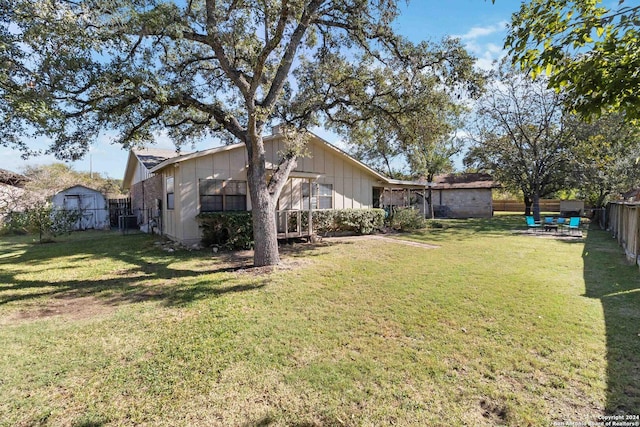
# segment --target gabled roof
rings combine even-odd
[[[477,173],[464,173],[462,174],[452,174],[442,175],[435,177],[432,189],[468,189],[495,188],[500,186],[490,175]],[[415,180],[417,181],[391,179],[378,172],[351,156],[346,152],[315,134],[311,133],[314,140],[322,144],[328,149],[346,161],[367,172],[377,178],[380,183],[403,188],[424,188],[428,186],[427,180]],[[168,158],[150,169],[150,173],[155,173],[165,168],[170,165],[180,163],[184,161],[201,157],[222,152],[245,148],[245,143],[237,143],[230,145],[222,146]],[[280,134],[266,136],[262,139],[266,142],[283,137]],[[268,164],[266,168],[275,168],[275,165]]]
[[[245,147],[244,146],[244,143],[238,143],[230,145],[221,146],[186,154],[174,156],[174,157],[166,159],[149,170],[151,173],[155,173],[160,170],[172,164],[180,163],[184,161],[205,156],[216,153],[220,152],[233,150]]]
[[[175,150],[154,148],[146,148],[144,149],[133,149],[132,151],[141,163],[149,170],[150,170],[167,159],[178,156],[181,154]]]
[[[99,190],[80,184],[76,184],[61,190],[56,193],[56,195],[73,189],[80,188],[93,192],[101,194],[103,193]]]
[[[176,150],[155,148],[146,148],[142,149],[132,149],[129,154],[123,179],[123,187],[127,188],[131,181],[136,168],[136,164],[139,163],[149,171],[159,164],[166,160],[181,155]]]
[[[151,169],[150,172],[154,173],[170,165],[182,162],[188,160],[221,152],[245,148],[245,143],[237,143],[235,144],[217,147],[210,149],[174,157],[166,160]],[[351,156],[339,148],[320,137],[310,132],[313,138],[340,157],[373,175],[380,181],[387,183],[390,182],[389,178],[379,173]],[[283,138],[280,134],[266,136],[262,139],[266,142],[274,139]],[[267,165],[267,167],[274,167],[274,165]]]

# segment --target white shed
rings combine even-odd
[[[104,195],[98,191],[81,185],[77,185],[61,191],[54,195],[52,201],[53,205],[59,209],[80,211],[81,217],[75,228],[76,230],[95,229],[103,229],[109,227],[109,215],[107,202]]]

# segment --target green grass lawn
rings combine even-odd
[[[445,227],[392,237],[439,245],[434,250],[377,239],[326,240],[320,244],[287,246],[282,249],[283,265],[271,271],[249,269],[250,253],[214,254],[207,251],[163,251],[151,236],[93,232],[76,233],[49,244],[37,244],[27,237],[2,237],[0,249],[0,425],[100,426],[105,425],[371,426],[376,425],[549,425],[556,421],[589,422],[604,414],[635,414],[640,406],[640,274],[637,267],[627,264],[622,251],[605,231],[589,230],[582,239],[561,240],[527,235],[522,216],[500,216],[491,220],[439,221]]]

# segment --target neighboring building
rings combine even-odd
[[[150,172],[152,168],[168,159],[180,155],[174,150],[152,148],[131,150],[128,158],[123,181],[123,189],[130,191],[131,205],[131,212],[136,218],[137,225],[143,230],[149,232],[154,230],[161,231],[160,219],[161,203],[163,197],[162,178]]]
[[[493,213],[492,193],[492,189],[500,186],[493,179],[490,175],[478,173],[464,173],[460,174],[452,174],[436,176],[432,188],[434,208],[437,217],[458,218],[483,218],[492,217]]]
[[[484,218],[493,216],[492,188],[500,187],[490,175],[477,173],[460,173],[436,176],[431,184],[424,181],[408,181],[388,180],[392,186],[385,187],[380,203],[382,207],[392,210],[396,208],[410,206],[416,208],[427,217],[430,217],[431,211],[428,204],[429,188],[431,189],[431,196],[433,200],[433,213],[436,218]]]
[[[80,185],[76,185],[61,191],[54,195],[52,199],[53,206],[59,209],[80,211],[81,217],[75,227],[76,230],[95,229],[104,229],[109,227],[109,217],[108,213],[107,202],[103,194],[96,190]]]
[[[24,211],[27,200],[27,193],[24,186],[28,180],[26,176],[3,169],[0,169],[0,222],[4,222],[7,216],[14,212],[20,212]]]
[[[162,162],[149,171],[162,179],[162,233],[172,239],[187,244],[200,242],[201,233],[196,217],[201,212],[252,210],[247,185],[247,152],[244,144],[240,143],[170,158]],[[428,187],[424,182],[402,181],[390,179],[375,171],[319,137],[312,134],[305,150],[305,156],[298,159],[297,166],[292,172],[278,202],[278,211],[329,209],[362,209],[387,206],[394,204],[391,196],[394,191],[403,191],[410,199],[420,193],[425,195]],[[278,163],[279,155],[285,149],[283,135],[275,134],[264,138],[268,170],[274,170]],[[441,190],[438,201],[450,203],[452,212],[455,200],[456,211],[462,216],[471,216],[471,210],[461,200],[463,192],[447,198],[447,190],[458,189],[454,183],[445,182],[432,188]],[[484,188],[463,188],[474,199],[467,205],[483,205],[478,211],[481,216],[491,216],[491,185]],[[426,207],[425,200],[414,204],[424,212]],[[395,206],[409,206],[413,198]]]

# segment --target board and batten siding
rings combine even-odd
[[[372,188],[379,185],[376,178],[358,165],[339,155],[320,141],[312,137],[306,148],[306,156],[298,159],[298,163],[292,175],[298,172],[316,173],[321,175],[315,182],[333,185],[333,209],[356,209],[371,208],[373,204]],[[304,185],[309,180],[292,178],[283,191],[280,200],[280,209],[301,209],[300,203],[301,197],[299,184]],[[276,141],[268,144],[267,153],[267,160],[277,165],[278,153],[285,150],[284,141]]]
[[[149,179],[152,175],[149,171],[140,161],[136,161],[132,180],[131,185],[134,185],[145,180]]]
[[[166,206],[166,178],[174,176],[175,205],[173,210],[163,209],[163,232],[169,237],[186,244],[198,243],[202,236],[196,217],[200,213],[199,199],[199,179],[237,180],[246,181],[248,160],[246,148],[240,147],[187,158],[163,168],[164,205]],[[306,156],[298,159],[298,164],[284,188],[279,201],[279,209],[302,209],[302,186],[309,184],[309,178],[295,177],[296,173],[307,173],[321,175],[315,182],[333,185],[333,209],[364,208],[372,208],[372,188],[377,185],[377,177],[346,157],[326,146],[323,142],[312,137],[306,148]],[[280,138],[269,138],[265,141],[266,161],[277,166],[281,153],[285,151],[285,144]],[[250,198],[247,194],[247,209],[251,209]]]

